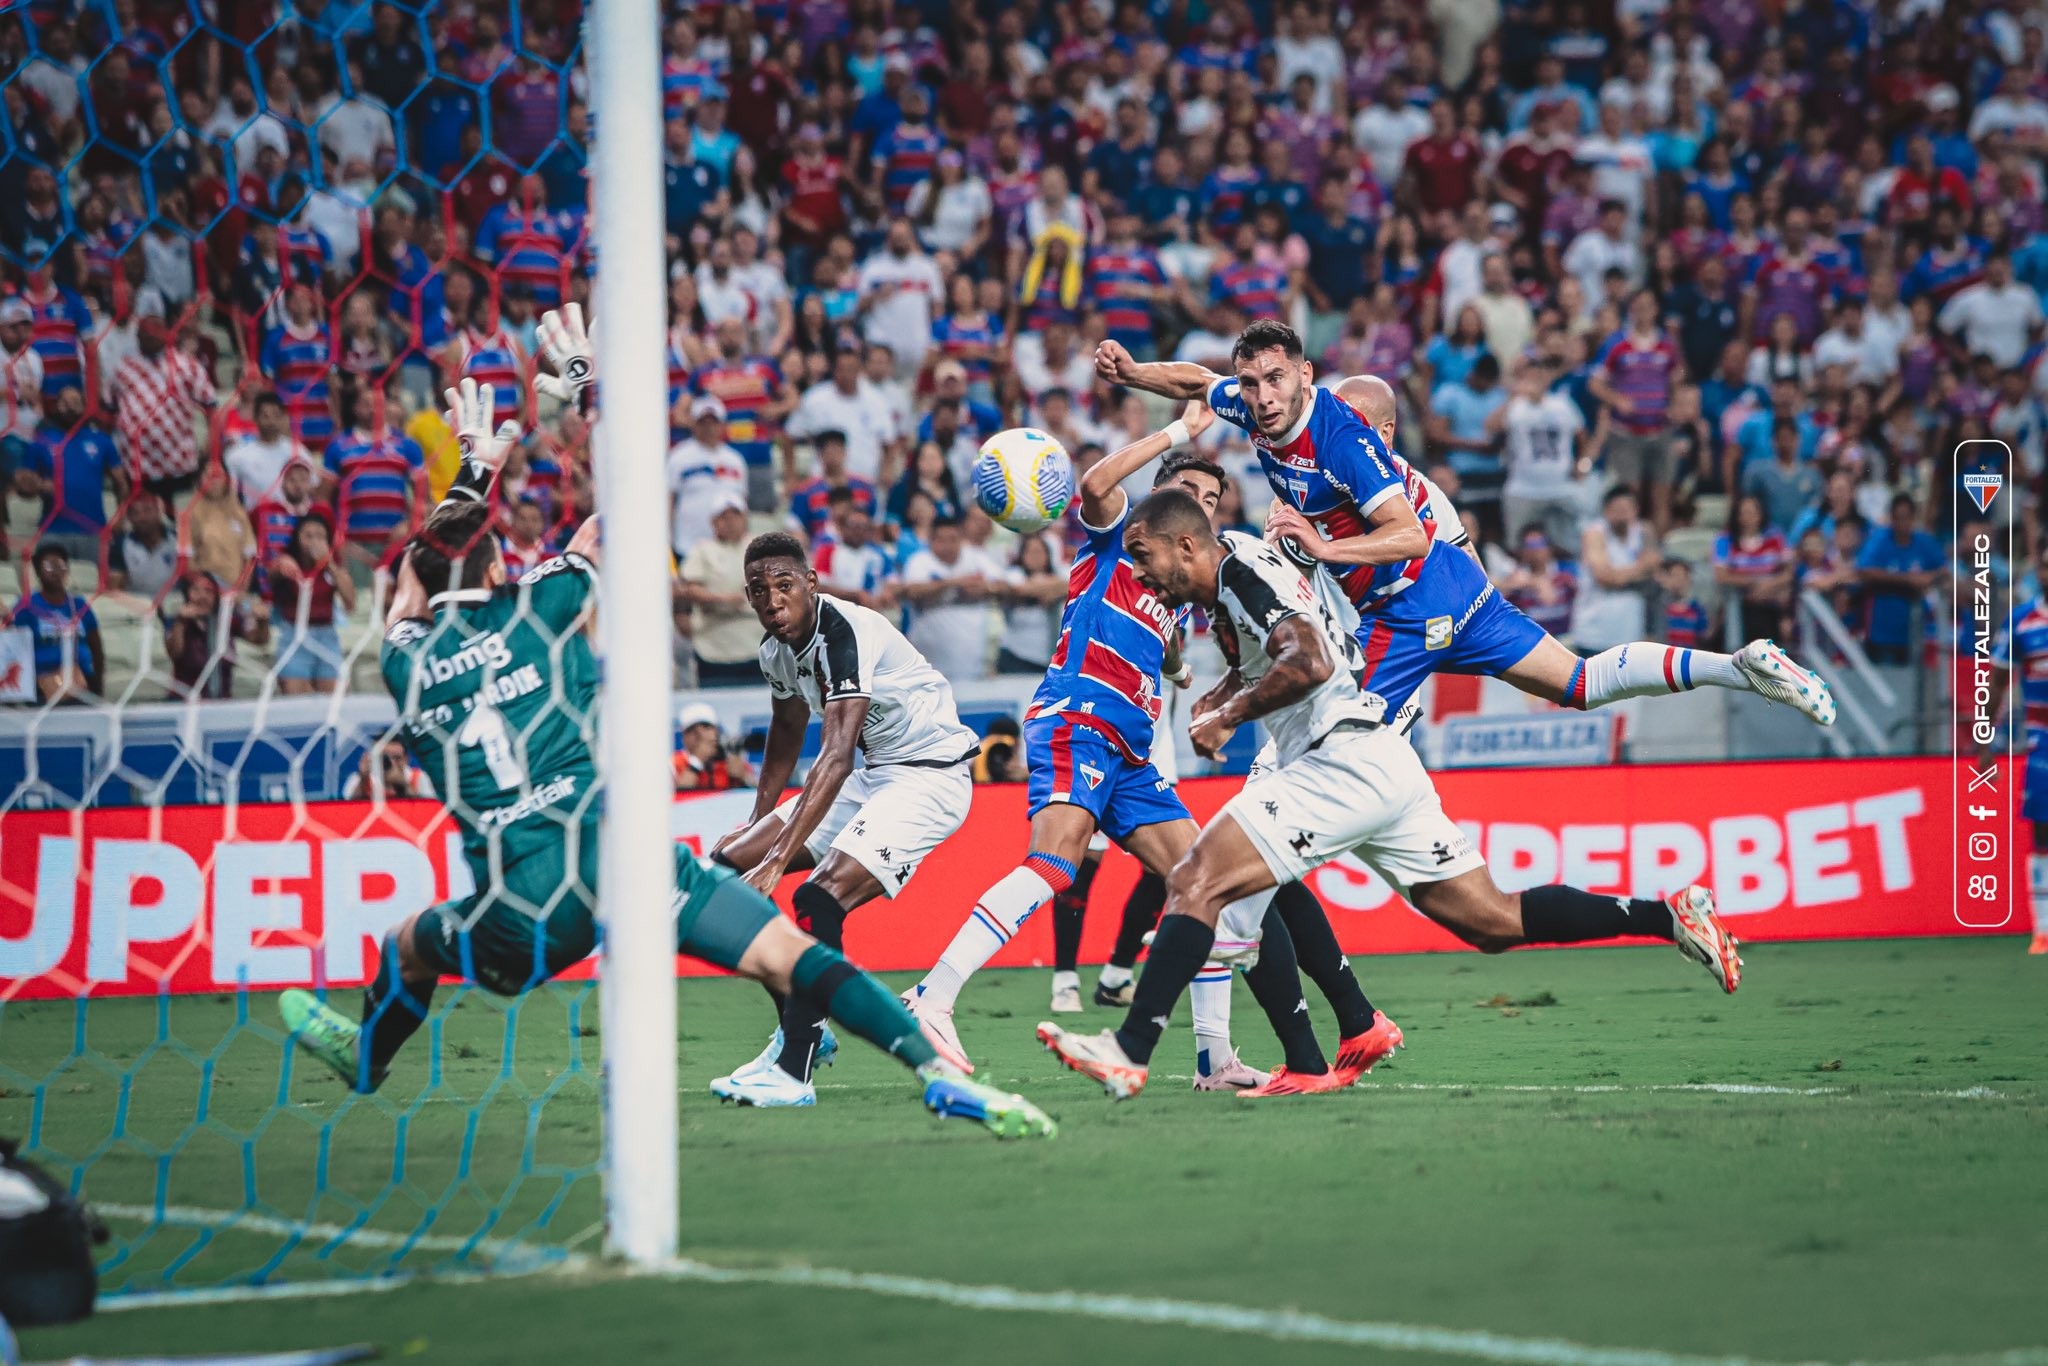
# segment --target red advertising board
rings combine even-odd
[[[22,813],[0,817],[0,998],[230,989],[361,983],[384,928],[416,909],[469,889],[453,826],[433,803],[333,804]],[[1734,932],[1752,941],[1968,933],[1955,919],[1949,884],[1949,766],[1939,758],[1908,759],[1451,772],[1435,776],[1446,809],[1472,832],[1505,889],[1561,881],[1599,892],[1655,894],[1695,880],[1712,887]],[[894,902],[862,908],[848,923],[848,953],[875,969],[922,969],[934,962],[979,893],[1023,856],[1026,840],[1022,787],[979,788],[966,823]],[[1312,877],[1348,953],[1457,949],[1455,939],[1414,913],[1362,865],[1345,859]],[[1112,852],[1096,884],[1082,959],[1100,962],[1114,938],[1117,909],[1138,872],[1130,858]],[[733,792],[677,801],[672,824],[678,838],[702,847],[745,817],[754,794]],[[1042,963],[1051,957],[1050,917],[1036,917],[995,960],[997,966]],[[1181,787],[1198,819],[1206,819],[1239,788],[1236,779],[1195,779]]]

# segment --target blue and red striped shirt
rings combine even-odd
[[[1101,317],[1103,328],[1110,338],[1129,346],[1150,345],[1154,340],[1154,321],[1145,291],[1165,286],[1168,280],[1156,253],[1142,246],[1122,248],[1110,246],[1092,251],[1087,264],[1086,285],[1088,294]]]
[[[1219,227],[1232,228],[1244,218],[1248,209],[1251,192],[1263,182],[1264,176],[1256,167],[1238,168],[1219,166],[1202,182],[1200,199],[1206,204],[1210,220]]]
[[[883,187],[890,212],[901,213],[914,186],[932,177],[937,157],[945,144],[939,134],[928,125],[906,124],[899,125],[881,138],[875,146],[874,159],[881,163]]]
[[[82,386],[83,380],[83,360],[82,341],[92,331],[91,315],[83,300],[75,291],[63,286],[54,286],[45,298],[38,300],[24,294],[19,296],[31,309],[30,347],[41,357],[43,365],[43,393],[52,394],[65,388]]]
[[[546,310],[560,304],[563,294],[565,272],[572,267],[572,247],[581,236],[580,215],[576,210],[530,212],[511,202],[493,207],[478,229],[475,242],[478,255],[495,266],[501,285],[523,284],[531,291],[538,307]]]
[[[790,498],[790,515],[803,529],[807,537],[816,542],[830,526],[829,502],[834,486],[821,476],[796,487]],[[878,515],[878,491],[873,483],[857,476],[847,476],[844,485],[852,491],[856,507],[872,516]]]
[[[979,348],[996,348],[1004,338],[1004,329],[999,317],[981,312],[975,321],[963,321],[956,315],[949,314],[934,321],[932,328],[933,342],[942,356],[957,361],[962,367],[970,383],[990,381],[992,375],[992,361],[986,353],[979,353]]]
[[[333,367],[332,338],[325,323],[315,320],[303,330],[290,322],[270,330],[265,339],[260,356],[260,369],[272,382],[290,418],[294,436],[316,452],[333,437],[334,423],[330,405],[329,382]]]
[[[763,357],[743,357],[736,360],[716,359],[700,365],[690,374],[689,387],[695,393],[716,396],[726,408],[728,441],[750,465],[766,464],[771,457],[773,443],[780,426],[765,415],[765,410],[783,390],[783,377],[778,364]]]
[[[1127,501],[1124,511],[1107,529],[1081,526],[1086,539],[1072,566],[1060,635],[1045,676],[1031,702],[1025,718],[1058,715],[1102,733],[1132,765],[1147,762],[1160,709],[1161,670],[1175,615],[1137,582],[1122,540],[1131,505]]]
[[[2022,701],[2029,755],[2038,750],[2048,754],[2048,598],[2037,598],[2016,611],[2006,629],[1995,639],[1991,662],[2014,673],[2013,685]]]
[[[493,385],[496,405],[501,412],[512,413],[519,410],[527,365],[525,355],[516,340],[501,328],[488,333],[466,328],[457,339],[459,375]]]
[[[1231,303],[1255,319],[1279,317],[1288,284],[1288,273],[1283,266],[1254,263],[1229,263],[1210,275],[1210,291],[1211,303]]]
[[[324,466],[338,480],[337,500],[341,534],[348,540],[381,540],[406,520],[410,492],[425,469],[425,456],[417,443],[395,432],[368,433],[353,430],[335,439],[325,451]]]
[[[1662,335],[1645,345],[1625,332],[1613,342],[1599,362],[1615,392],[1629,401],[1630,411],[1615,406],[1612,414],[1615,425],[1632,434],[1643,435],[1658,433],[1665,429],[1673,384],[1684,373],[1677,349]]]
[[[1672,647],[1699,648],[1704,641],[1709,628],[1709,618],[1706,610],[1697,600],[1687,599],[1666,604],[1664,642]]]

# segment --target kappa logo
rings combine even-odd
[[[1289,609],[1283,605],[1276,605],[1265,613],[1264,624],[1270,628],[1289,614]]]
[[[1086,780],[1091,790],[1099,786],[1105,776],[1102,771],[1087,764],[1083,763],[1077,766]]]
[[[1262,801],[1262,805],[1266,813],[1270,817],[1277,817],[1278,813],[1278,806],[1276,802],[1272,801]]]
[[[1425,629],[1425,649],[1433,651],[1445,649],[1452,643],[1454,632],[1454,621],[1449,615],[1430,618],[1427,622]]]

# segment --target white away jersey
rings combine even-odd
[[[796,650],[769,636],[760,648],[761,665],[775,699],[801,697],[820,716],[827,701],[864,696],[871,701],[859,742],[868,765],[911,764],[938,768],[962,762],[978,753],[978,737],[960,722],[950,685],[889,621],[870,609],[822,593],[817,596],[814,633],[809,642]]]
[[[1299,757],[1344,721],[1378,724],[1386,712],[1384,699],[1360,689],[1364,662],[1354,638],[1318,599],[1307,580],[1274,549],[1252,535],[1227,531],[1221,538],[1230,552],[1219,565],[1218,600],[1214,632],[1226,658],[1247,684],[1255,684],[1272,667],[1267,645],[1274,631],[1285,621],[1296,617],[1309,621],[1334,667],[1326,679],[1298,702],[1262,717],[1283,766]]]

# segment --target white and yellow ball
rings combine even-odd
[[[1015,428],[997,433],[981,445],[971,474],[977,504],[998,524],[1022,534],[1034,533],[1062,518],[1074,494],[1075,480],[1071,459],[1058,439],[1041,429]]]

